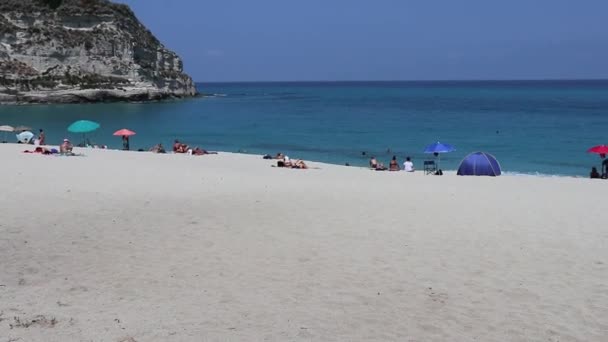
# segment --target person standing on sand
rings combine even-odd
[[[608,159],[604,154],[601,169],[601,174],[603,178],[608,177]]]
[[[123,146],[123,150],[129,151],[128,150],[130,149],[129,142],[129,137],[125,135],[123,135],[122,138]]]
[[[45,145],[45,134],[43,130],[44,129],[39,129],[39,134],[38,138],[39,142],[39,145]]]

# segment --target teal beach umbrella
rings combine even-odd
[[[73,123],[68,127],[68,131],[74,133],[88,133],[97,130],[100,126],[100,124],[92,121],[86,120],[80,120]]]
[[[88,133],[92,132],[96,130],[100,127],[99,123],[87,120],[80,120],[73,123],[68,127],[68,131],[74,133],[82,133],[83,135],[83,145],[87,146],[86,145],[86,133]]]

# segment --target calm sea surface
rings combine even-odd
[[[599,156],[584,153],[592,145],[608,143],[608,81],[487,82],[390,82],[318,83],[224,83],[198,84],[200,92],[215,96],[181,101],[145,104],[116,104],[25,106],[0,106],[0,124],[23,125],[45,129],[49,143],[59,143],[65,136],[77,140],[78,136],[67,133],[66,127],[77,119],[89,119],[101,123],[101,129],[91,135],[91,141],[117,148],[121,146],[120,139],[112,136],[113,131],[125,127],[138,132],[131,142],[131,148],[148,148],[159,141],[169,147],[176,137],[189,144],[212,150],[265,154],[285,153],[292,157],[340,164],[365,165],[372,154],[386,163],[395,154],[400,160],[411,155],[418,167],[426,156],[421,152],[427,144],[438,141],[454,144],[458,151],[442,156],[442,169],[455,169],[464,155],[474,151],[484,151],[494,154],[501,164],[504,171],[518,173],[586,176],[593,165],[600,166]]]

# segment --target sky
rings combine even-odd
[[[186,71],[198,82],[247,81],[424,80],[576,79],[608,78],[608,0],[304,0],[114,0],[130,5],[140,20],[167,46],[183,58]]]

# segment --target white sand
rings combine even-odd
[[[320,170],[289,170],[270,167],[271,162],[256,156],[229,154],[197,157],[130,152],[86,150],[87,157],[52,157],[19,153],[23,146],[0,144],[0,341],[499,341],[608,341],[608,214],[605,207],[608,181],[570,178],[424,176],[318,164]]]

